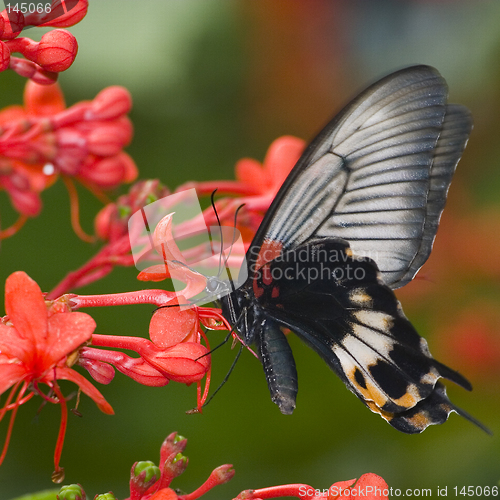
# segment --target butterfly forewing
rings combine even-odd
[[[447,106],[447,85],[434,68],[419,66],[400,71],[381,80],[367,89],[330,122],[306,151],[286,180],[264,220],[252,244],[249,265],[266,240],[279,242],[285,250],[305,242],[312,237],[335,237],[347,239],[355,255],[371,257],[375,260],[387,285],[397,288],[410,281],[429,255],[452,175],[465,146],[471,127],[469,111],[459,105]],[[433,175],[434,167],[440,172]],[[429,197],[433,202],[428,206]]]

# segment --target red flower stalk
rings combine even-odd
[[[99,194],[100,190],[114,188],[122,183],[134,180],[137,175],[135,164],[122,150],[131,140],[132,127],[126,115],[131,107],[131,97],[123,87],[110,87],[100,92],[93,101],[78,103],[66,109],[62,93],[58,85],[44,86],[28,81],[24,97],[24,106],[10,106],[0,112],[0,188],[7,191],[16,210],[22,215],[32,217],[37,216],[41,208],[39,193],[55,181],[57,174],[63,174],[67,180],[72,176]],[[78,233],[77,215],[78,211],[76,197],[72,196],[73,222]]]
[[[58,73],[69,68],[75,59],[78,48],[75,37],[68,31],[60,29],[53,30],[43,35],[40,42],[36,42],[28,38],[17,38],[25,26],[33,26],[69,27],[79,22],[86,14],[88,6],[88,0],[55,0],[50,3],[11,5],[0,13],[0,72],[10,68],[22,76],[32,79],[34,82],[45,85],[53,83],[57,79]],[[15,52],[21,53],[26,59],[10,56]]]
[[[37,284],[23,272],[15,272],[6,280],[5,303],[7,315],[0,323],[0,395],[12,388],[0,413],[1,420],[8,411],[12,412],[6,440],[0,459],[0,464],[5,457],[12,432],[14,421],[18,408],[37,393],[47,402],[61,405],[61,422],[54,457],[55,471],[53,477],[54,482],[61,482],[64,476],[63,470],[59,465],[67,423],[67,412],[66,401],[56,380],[69,380],[77,384],[82,391],[90,397],[104,413],[113,414],[113,410],[98,390],[86,379],[71,368],[77,357],[79,348],[91,339],[92,333],[96,326],[94,321],[89,315],[78,312],[69,312],[69,307],[63,300],[46,303],[43,295]],[[43,383],[51,390],[46,395],[41,388]]]

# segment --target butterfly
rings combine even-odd
[[[255,344],[262,363],[272,400],[284,414],[291,414],[295,408],[298,385],[294,358],[283,329],[289,329],[313,349],[368,408],[381,416],[395,428],[406,433],[420,433],[430,425],[444,423],[451,412],[456,412],[483,428],[481,424],[450,402],[441,378],[448,379],[468,390],[472,388],[468,380],[432,357],[426,342],[407,319],[393,291],[411,281],[430,254],[451,180],[472,128],[471,114],[463,105],[447,104],[447,83],[433,67],[419,65],[392,73],[366,89],[333,118],[306,149],[275,197],[246,253],[245,273],[249,276],[240,287],[219,298],[224,317],[232,324],[246,345]]]

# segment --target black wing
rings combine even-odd
[[[332,120],[306,150],[284,183],[270,207],[247,253],[248,281],[233,295],[248,313],[251,326],[243,329],[246,343],[256,340],[273,400],[285,414],[293,411],[298,387],[293,357],[280,326],[289,328],[311,346],[370,409],[404,432],[420,432],[429,425],[444,422],[452,410],[481,425],[450,402],[439,378],[447,378],[467,389],[472,387],[464,377],[433,359],[423,338],[419,336],[405,316],[392,290],[409,282],[429,256],[454,170],[466,144],[473,124],[468,109],[458,105],[447,105],[447,84],[435,69],[425,66],[415,66],[390,75],[365,90]],[[329,257],[317,260],[321,249],[338,254],[333,263]],[[305,261],[299,257],[304,251],[310,255]],[[303,272],[321,275],[305,278]],[[253,293],[252,307],[246,302]]]
[[[465,146],[472,127],[472,120],[467,109],[458,105],[447,105],[447,84],[436,70],[427,66],[415,66],[393,73],[369,87],[341,111],[324,129],[306,150],[284,183],[267,213],[247,253],[249,276],[255,263],[259,267],[280,253],[317,237],[335,237],[347,240],[356,256],[370,256],[377,264],[387,285],[397,288],[409,282],[429,256],[452,176]]]
[[[340,377],[349,389],[374,412],[378,413],[397,429],[407,433],[419,433],[430,425],[443,423],[453,410],[485,429],[477,421],[451,403],[439,378],[444,377],[469,390],[472,386],[463,376],[435,360],[430,354],[425,339],[421,338],[406,317],[393,292],[383,281],[375,263],[371,259],[354,257],[346,240],[328,238],[313,240],[288,251],[259,269],[254,278],[253,287],[265,316],[256,321],[257,341],[273,400],[285,414],[293,411],[297,389],[295,367],[285,336],[274,325],[289,328],[314,349]]]

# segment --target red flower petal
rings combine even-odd
[[[19,271],[10,275],[6,280],[5,307],[7,313],[11,321],[15,327],[20,337],[31,341],[35,347],[44,342],[46,338],[48,325],[47,318],[47,310],[41,290],[36,282],[29,277],[26,273]]]
[[[63,94],[58,84],[56,83],[49,85],[41,85],[29,80],[26,85],[24,93],[24,97],[25,109],[28,114],[34,116],[52,116],[62,111],[66,108]]]
[[[186,340],[188,336],[196,332],[196,328],[198,321],[198,315],[194,309],[188,309],[180,310],[176,307],[166,307],[156,310],[151,320],[149,328],[149,333],[151,341],[158,347],[170,347]],[[169,306],[179,302],[176,300]],[[181,303],[183,298],[180,297]]]
[[[59,313],[50,317],[48,321],[48,334],[44,352],[43,362],[44,366],[53,366],[66,356],[71,353],[86,341],[90,340],[95,329],[96,325],[95,321],[87,314],[79,312],[73,312],[69,313]]]
[[[179,498],[175,491],[170,488],[164,488],[153,494],[154,495],[150,497],[150,500],[176,500]]]
[[[210,361],[209,356],[199,357],[208,354],[207,348],[200,344],[188,342],[177,344],[177,345],[167,350],[154,355],[147,356],[143,354],[143,358],[171,380],[182,383],[192,383],[201,380],[207,371],[210,365]]]
[[[28,362],[30,353],[32,352],[33,344],[28,340],[21,337],[16,329],[10,326],[0,324],[0,357],[3,353],[8,359],[16,358],[21,362]]]
[[[26,113],[23,107],[19,105],[12,105],[5,108],[0,111],[0,125],[11,124],[11,122],[15,122],[19,120],[27,118]]]
[[[19,364],[13,364],[10,359],[4,356],[0,355],[0,395],[2,394],[16,383],[20,381],[25,377],[26,373],[25,367]]]
[[[235,174],[237,179],[244,184],[251,187],[255,190],[255,194],[261,194],[266,192],[270,186],[270,182],[265,173],[260,163],[256,160],[249,158],[243,158],[236,163],[235,170]]]
[[[150,281],[157,282],[162,281],[170,277],[170,272],[166,264],[160,264],[151,266],[143,270],[138,274],[137,279],[141,281]]]
[[[273,141],[269,148],[264,161],[264,168],[270,177],[271,182],[274,188],[279,188],[282,184],[299,158],[305,147],[305,142],[301,139],[291,136],[284,136]]]
[[[363,490],[369,493],[365,496],[367,500],[381,500],[388,499],[388,486],[383,478],[373,473],[367,473],[362,475],[356,483],[355,488],[358,489],[358,497],[360,496],[360,492]]]

